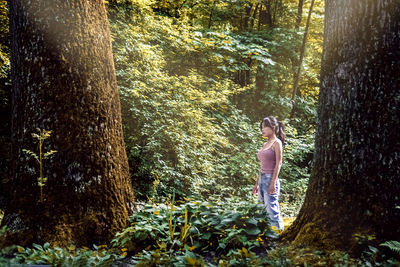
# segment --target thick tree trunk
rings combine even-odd
[[[320,99],[316,140],[315,160],[304,205],[296,221],[284,234],[283,238],[300,245],[313,245],[329,247],[355,248],[357,243],[353,234],[374,235],[378,241],[389,240],[400,240],[400,196],[400,76],[400,3],[396,0],[326,0],[325,34],[321,79]]]
[[[16,0],[11,2],[12,70],[13,94],[13,137],[13,197],[7,208],[3,222],[11,231],[7,241],[12,243],[23,244],[48,241],[57,244],[75,243],[79,245],[108,242],[116,232],[126,225],[133,196],[122,132],[119,97],[113,61],[109,27],[103,0],[71,0],[67,1],[45,0]],[[43,201],[40,200],[40,192],[37,180],[39,173],[38,163],[21,150],[28,149],[38,154],[38,142],[32,138],[31,133],[37,133],[37,128],[54,131],[44,143],[44,152],[54,149],[58,151],[44,162],[43,174],[48,179],[43,188]]]

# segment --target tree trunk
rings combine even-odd
[[[247,31],[249,28],[249,21],[251,17],[251,12],[253,5],[251,4],[246,4],[245,11],[245,15],[243,21],[242,31]]]
[[[109,27],[104,2],[100,0],[71,1],[39,0],[16,0],[11,2],[12,72],[13,93],[12,100],[13,116],[12,120],[13,160],[12,172],[13,196],[7,207],[3,223],[11,230],[6,240],[11,243],[25,245],[34,242],[41,243],[47,241],[57,245],[72,243],[79,245],[108,242],[116,232],[126,225],[133,197],[122,131],[119,96],[113,60]],[[48,159],[43,161],[43,176],[48,178],[43,189],[42,200],[38,183],[39,171],[39,163],[21,150],[28,149],[39,155],[37,141],[30,135],[37,132],[37,128],[52,130],[51,136],[44,141],[43,153],[53,149],[58,151]]]
[[[212,25],[213,14],[214,4],[215,1],[212,1],[211,5],[210,3],[210,11],[208,23],[208,29],[211,29]]]
[[[0,204],[0,210],[4,210],[5,206],[5,202],[9,193],[6,187],[9,180],[9,169],[11,154],[10,149],[11,151],[11,105],[9,100],[11,99],[10,72],[9,68],[5,64],[10,58],[9,24],[9,5],[8,1],[0,0],[0,7],[0,55],[2,59],[0,61],[0,135]]]
[[[276,19],[278,14],[278,10],[279,12],[282,6],[282,0],[275,0],[274,3],[274,9],[272,13],[272,24],[273,26],[276,25]]]
[[[273,16],[271,8],[271,4],[270,1],[267,1],[266,4],[266,19],[267,23],[266,24],[270,26],[273,26]]]
[[[258,14],[258,21],[257,30],[259,31],[261,28],[261,26],[263,18],[263,4],[260,4],[260,6]]]
[[[298,5],[298,10],[297,14],[296,19],[295,29],[298,30],[300,26],[302,20],[303,6],[303,0],[299,0]]]
[[[377,242],[388,240],[400,240],[400,196],[400,78],[399,52],[400,42],[400,3],[396,0],[331,0],[326,2],[324,45],[315,150],[314,164],[304,204],[296,221],[283,235],[284,240],[294,240],[294,244],[322,246],[326,248],[337,248],[356,249],[357,243],[354,234],[375,236]]]
[[[312,0],[310,6],[309,13],[307,19],[305,30],[303,37],[302,45],[300,49],[300,56],[299,60],[297,64],[296,72],[294,74],[292,97],[293,106],[291,110],[290,117],[292,119],[296,109],[296,96],[298,93],[298,84],[301,72],[301,69],[305,52],[305,47],[310,23],[313,7],[315,0]]]
[[[268,1],[267,3],[261,6],[259,14],[259,26],[264,25],[272,26],[272,19],[270,11],[270,4]],[[265,6],[265,9],[262,8]],[[259,28],[260,30],[260,27]]]
[[[251,18],[249,30],[252,31],[254,28],[254,24],[256,17],[257,12],[260,5],[261,4],[256,4],[253,14]]]

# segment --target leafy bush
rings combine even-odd
[[[185,245],[184,250],[178,251],[172,250],[158,249],[150,251],[144,251],[140,253],[133,257],[129,264],[139,267],[156,266],[175,266],[179,267],[194,266],[206,266],[205,262],[202,256],[196,254],[190,251],[189,247]],[[210,264],[206,264],[209,266],[213,266]]]
[[[1,247],[0,250],[0,266],[7,266],[11,264],[12,260],[12,252],[15,248],[15,246],[12,246],[8,247]],[[6,232],[6,226],[4,226],[0,228],[0,239],[4,238],[4,236],[3,236]],[[1,223],[2,216],[1,211],[0,214],[0,221]]]
[[[155,250],[161,250],[166,251],[183,249],[186,245],[190,251],[206,254],[210,252],[225,253],[232,249],[240,249],[244,247],[250,251],[264,245],[268,246],[267,240],[278,237],[269,227],[266,211],[262,205],[246,202],[231,198],[219,203],[193,200],[177,205],[148,205],[131,217],[131,226],[116,235],[112,243],[116,247],[125,247],[132,252]]]
[[[33,244],[33,248],[28,248],[18,247],[18,250],[12,262],[19,264],[26,264],[30,265],[41,264],[55,266],[94,266],[98,267],[103,266],[109,266],[119,260],[123,259],[126,255],[125,249],[122,249],[119,254],[114,250],[107,249],[107,245],[103,245],[98,247],[94,245],[94,249],[84,248],[78,249],[73,246],[67,248],[51,247],[49,243],[46,243],[42,246],[37,244]]]
[[[283,163],[279,177],[282,179],[281,185],[282,189],[281,196],[281,203],[284,203],[282,210],[283,215],[289,217],[296,217],[304,200],[311,168],[314,148],[314,133],[310,132],[303,135],[299,135],[296,129],[289,124],[286,124],[285,130],[287,138],[283,153]]]
[[[400,243],[399,241],[395,241],[393,240],[391,241],[387,241],[381,244],[380,245],[380,246],[387,247],[398,254],[399,256],[400,254]]]
[[[112,264],[117,265],[119,260],[120,261],[127,255],[126,248],[116,249],[108,249],[106,245],[97,246],[93,245],[93,251],[86,247],[79,249],[72,245],[66,248],[55,247],[51,247],[49,243],[45,243],[43,246],[33,243],[32,248],[26,248],[19,246],[13,246],[0,249],[0,266],[13,266],[22,264],[33,265],[70,266],[68,267],[79,266],[94,266],[98,267],[103,266],[109,266]],[[5,226],[0,229],[0,238],[7,231]]]

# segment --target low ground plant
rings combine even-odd
[[[32,248],[28,248],[18,247],[15,256],[12,260],[12,263],[17,264],[39,265],[62,266],[97,266],[95,267],[109,266],[123,259],[126,255],[125,249],[120,250],[110,249],[107,245],[95,246],[91,249],[85,247],[81,248],[77,248],[74,246],[70,246],[66,248],[53,247],[48,243],[46,243],[42,246],[34,243]]]
[[[203,257],[218,260],[223,255],[234,255],[233,251],[246,251],[251,254],[269,247],[271,240],[275,240],[279,236],[268,226],[267,215],[263,206],[257,203],[253,203],[236,199],[227,199],[223,202],[213,202],[194,200],[188,200],[182,203],[171,203],[156,205],[147,204],[130,219],[132,225],[118,234],[112,242],[115,248],[126,247],[131,254],[136,254],[136,263],[143,261],[149,263],[156,258],[161,261],[168,256],[184,254],[188,259],[199,260]]]
[[[51,246],[48,242],[43,245],[35,244],[29,248],[15,246],[0,250],[0,266],[17,264],[63,266],[208,266],[343,266],[399,266],[398,256],[399,248],[399,241],[388,241],[378,246],[368,243],[360,257],[355,258],[344,251],[324,251],[311,248],[297,248],[287,247],[277,242],[276,235],[265,219],[266,215],[262,206],[256,203],[234,199],[228,199],[211,202],[188,199],[184,202],[175,202],[171,200],[167,203],[159,204],[146,204],[134,215],[130,219],[131,225],[121,232],[117,234],[110,245],[95,246],[91,249],[86,247],[78,248],[71,246],[63,248]],[[367,239],[360,235],[359,241],[364,245]],[[0,231],[0,237],[5,231],[4,227]]]

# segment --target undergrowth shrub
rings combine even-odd
[[[212,252],[218,254],[225,254],[231,250],[235,250],[245,248],[249,251],[257,250],[257,248],[264,248],[269,246],[269,241],[278,237],[269,226],[265,209],[261,204],[251,203],[232,198],[219,202],[213,202],[190,200],[177,206],[171,203],[167,204],[153,205],[147,204],[138,212],[130,218],[131,226],[118,233],[112,243],[114,247],[125,247],[133,254],[143,251],[157,250],[166,252],[171,250],[180,251],[186,248],[190,251],[205,255]]]
[[[32,248],[28,248],[18,247],[18,250],[12,262],[17,264],[40,265],[47,265],[64,267],[93,266],[98,267],[116,265],[118,260],[123,259],[126,255],[124,249],[117,251],[114,249],[108,249],[107,245],[95,246],[91,249],[85,247],[83,248],[77,248],[73,246],[65,248],[55,247],[51,247],[49,243],[46,243],[42,246],[34,243]]]
[[[281,179],[281,193],[280,200],[282,207],[282,214],[286,217],[296,217],[304,201],[305,195],[307,188],[311,170],[314,147],[314,132],[311,131],[305,134],[299,134],[297,130],[289,124],[285,124],[286,140],[286,144],[283,149],[283,164],[279,176]]]
[[[126,248],[110,248],[106,245],[97,246],[93,244],[93,250],[86,247],[78,248],[72,245],[64,248],[51,246],[48,242],[42,245],[34,244],[30,247],[12,246],[0,249],[0,266],[18,266],[47,265],[51,266],[64,267],[94,266],[98,267],[105,266],[118,266],[122,259],[127,255]],[[3,236],[7,231],[5,226],[0,229],[0,238],[3,238]]]

